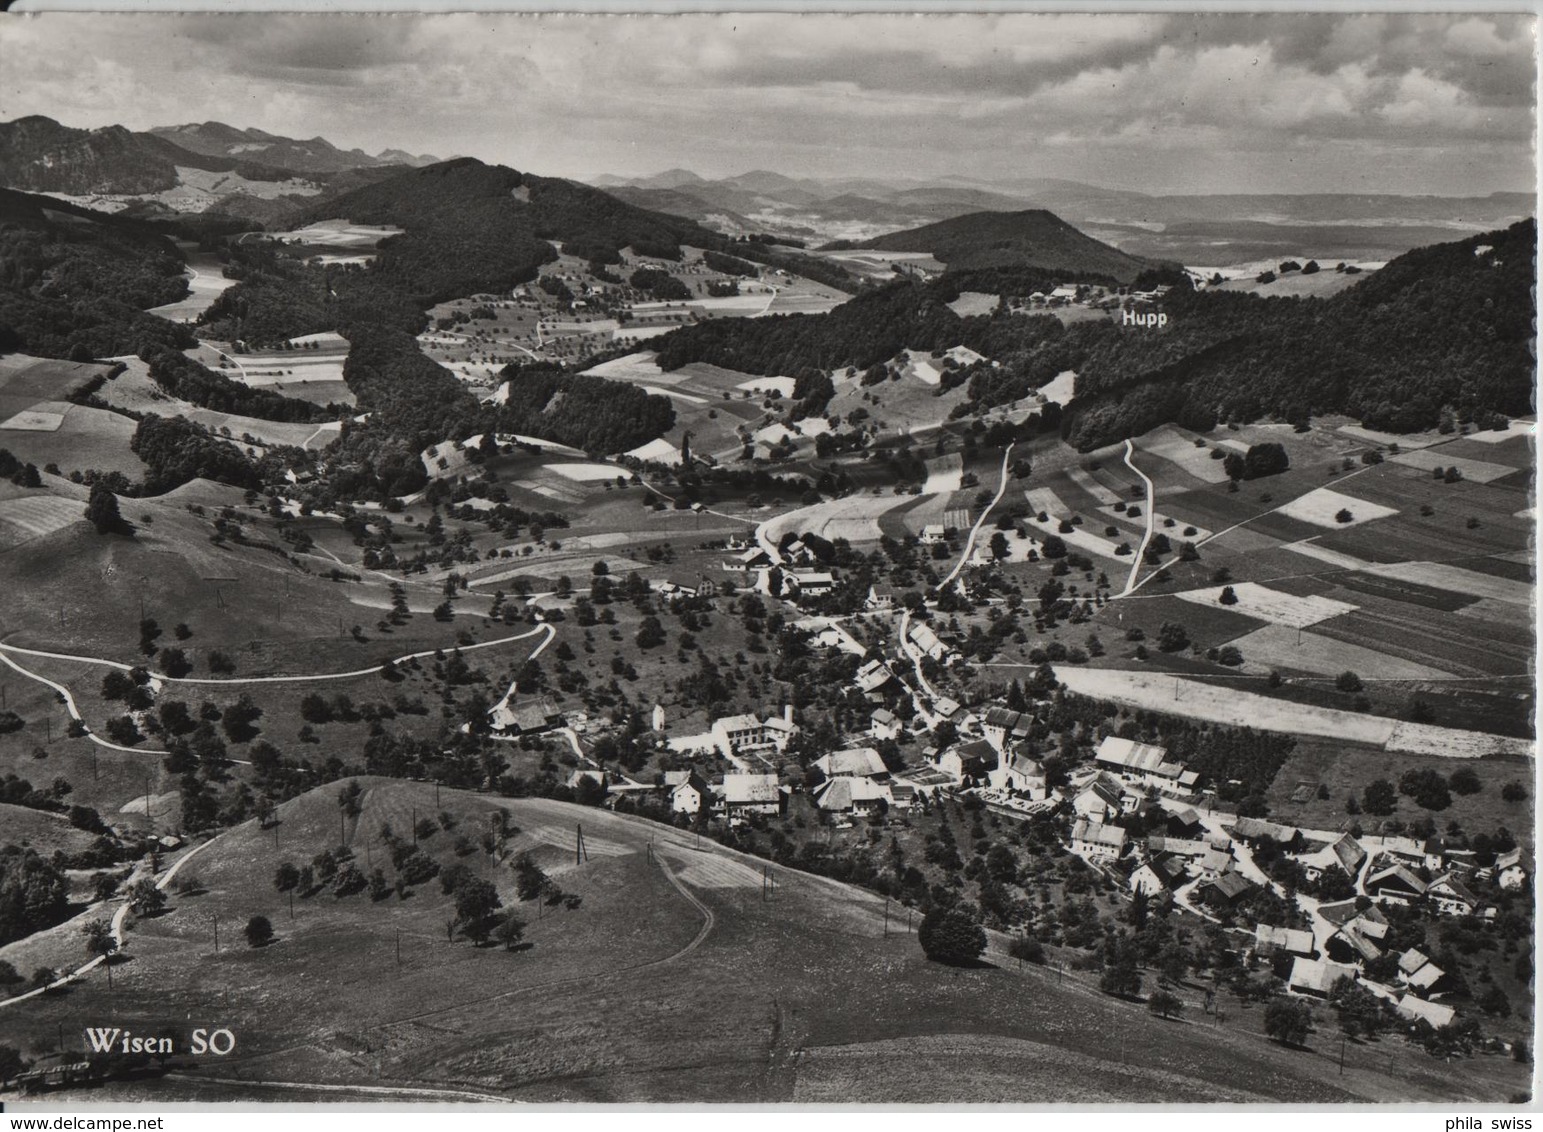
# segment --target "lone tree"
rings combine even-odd
[[[82,932],[86,952],[93,957],[101,957],[108,970],[109,987],[111,984],[111,970],[112,956],[118,949],[118,943],[108,922],[103,920],[96,920],[85,925]]]
[[[966,908],[955,906],[944,909],[933,909],[924,916],[918,929],[918,940],[926,956],[933,961],[958,966],[971,964],[984,953],[987,943],[986,935],[977,918]]]
[[[458,885],[455,893],[456,921],[466,936],[479,945],[486,942],[493,927],[494,915],[502,903],[494,887],[489,881],[473,878],[464,881]]]
[[[493,929],[493,937],[504,946],[505,950],[512,951],[522,942],[526,924],[514,911],[510,910],[501,917]]]
[[[1368,815],[1385,816],[1394,812],[1396,808],[1398,795],[1394,785],[1386,779],[1377,779],[1365,785],[1362,795],[1362,805]]]
[[[165,893],[148,878],[143,878],[132,885],[128,890],[128,901],[130,909],[138,916],[152,916],[164,910],[166,903]]]
[[[1165,1019],[1182,1015],[1184,1002],[1173,992],[1163,989],[1156,989],[1149,997],[1147,1003],[1148,1011]]]
[[[253,915],[247,922],[244,929],[244,936],[249,946],[255,948],[264,946],[272,940],[274,933],[271,923],[268,918],[262,915]]]
[[[91,490],[84,517],[93,524],[98,534],[132,534],[133,529],[121,516],[116,495],[99,482]]]
[[[1277,997],[1268,1004],[1264,1013],[1264,1028],[1267,1035],[1272,1039],[1288,1046],[1300,1046],[1304,1044],[1313,1022],[1313,1014],[1310,1006],[1304,1001]]]

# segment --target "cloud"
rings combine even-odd
[[[465,153],[559,175],[651,171],[679,164],[719,176],[760,165],[799,175],[937,175],[1090,177],[1160,191],[1210,175],[1212,191],[1255,190],[1263,178],[1263,153],[1289,151],[1295,187],[1343,188],[1349,155],[1359,157],[1357,191],[1445,191],[1466,176],[1476,192],[1531,185],[1536,21],[1527,15],[1302,14],[838,15],[755,14],[615,17],[562,15],[52,15],[0,20],[0,117],[42,112],[77,126],[121,122],[134,128],[212,119],[353,147]]]

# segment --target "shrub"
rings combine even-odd
[[[267,917],[260,915],[254,915],[247,922],[244,929],[244,936],[249,946],[255,948],[264,946],[272,940],[274,933],[271,923]]]
[[[1266,1006],[1264,1014],[1264,1030],[1270,1038],[1288,1046],[1299,1046],[1304,1044],[1312,1025],[1313,1017],[1311,1007],[1304,1001],[1277,997]]]
[[[976,918],[963,908],[956,906],[929,911],[918,928],[918,941],[927,957],[934,961],[952,965],[964,965],[974,962],[985,951],[987,943],[985,932]]]

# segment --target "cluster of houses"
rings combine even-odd
[[[809,792],[813,805],[827,814],[861,816],[911,808],[917,798],[917,788],[894,780],[878,751],[872,747],[854,747],[828,753],[813,764],[819,771],[818,781]],[[749,814],[775,815],[785,812],[792,790],[773,773],[728,772],[719,783],[710,783],[695,769],[665,772],[659,789],[667,796],[672,813],[695,816],[705,811],[731,820]]]
[[[747,546],[721,562],[722,569],[729,573],[743,575],[751,588],[762,593],[775,594],[795,600],[826,595],[836,588],[837,578],[833,572],[816,568],[819,564],[814,551],[800,539],[795,539],[785,547],[775,552],[759,545]]]
[[[799,729],[793,721],[793,710],[791,704],[785,706],[780,714],[771,714],[763,717],[751,712],[714,719],[706,732],[668,739],[669,749],[682,755],[717,753],[730,762],[738,762],[742,756],[780,754]]]

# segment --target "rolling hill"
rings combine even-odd
[[[312,173],[330,173],[348,169],[386,165],[424,165],[436,163],[439,159],[430,155],[416,156],[400,150],[391,150],[374,157],[358,149],[341,150],[321,136],[299,141],[253,128],[241,129],[218,122],[209,122],[152,128],[148,133],[192,152],[208,156],[237,158],[297,172]]]
[[[1198,1012],[1179,1021],[1157,1020],[1141,1004],[1102,996],[1083,973],[1015,967],[995,943],[984,965],[959,970],[925,961],[900,912],[869,892],[763,862],[666,826],[567,803],[481,795],[380,778],[360,778],[360,812],[340,817],[341,782],[322,787],[280,805],[276,828],[239,825],[199,850],[180,873],[198,882],[162,916],[134,923],[110,1000],[99,971],[68,994],[41,999],[8,1020],[22,1037],[54,1033],[58,1022],[90,1014],[147,1034],[169,1027],[186,1041],[189,1020],[217,1017],[238,1036],[233,1054],[182,1067],[174,1078],[120,1089],[181,1097],[218,1084],[220,1099],[271,1097],[273,1085],[433,1089],[507,1100],[672,1102],[1217,1101],[1497,1100],[1524,1086],[1526,1068],[1498,1057],[1464,1061],[1450,1068],[1409,1047],[1350,1047],[1343,1077],[1333,1071],[1339,1044],[1320,1034],[1305,1050],[1285,1050],[1262,1037],[1258,1010],[1232,1013],[1223,1027]],[[524,951],[475,946],[445,925],[455,906],[436,878],[408,885],[406,898],[320,892],[290,901],[271,883],[278,863],[302,863],[344,842],[360,871],[396,875],[380,826],[405,839],[415,819],[431,819],[417,838],[419,852],[441,870],[457,865],[485,881],[527,922]],[[575,910],[517,901],[511,863],[524,852],[581,903]],[[238,929],[253,913],[269,916],[278,937],[262,949],[245,946]],[[25,965],[70,959],[42,941],[26,945]],[[503,843],[482,838],[502,820],[514,826]],[[77,940],[62,928],[55,947],[78,952]],[[1198,1004],[1203,986],[1180,986],[1180,995]],[[588,860],[574,859],[580,825]],[[215,916],[224,930],[216,952],[211,929]]]
[[[1136,258],[1089,237],[1048,211],[1036,209],[1013,212],[978,212],[859,242],[852,247],[887,251],[926,253],[956,269],[1023,267],[1104,275],[1129,284],[1143,271],[1160,265],[1154,261]]]

